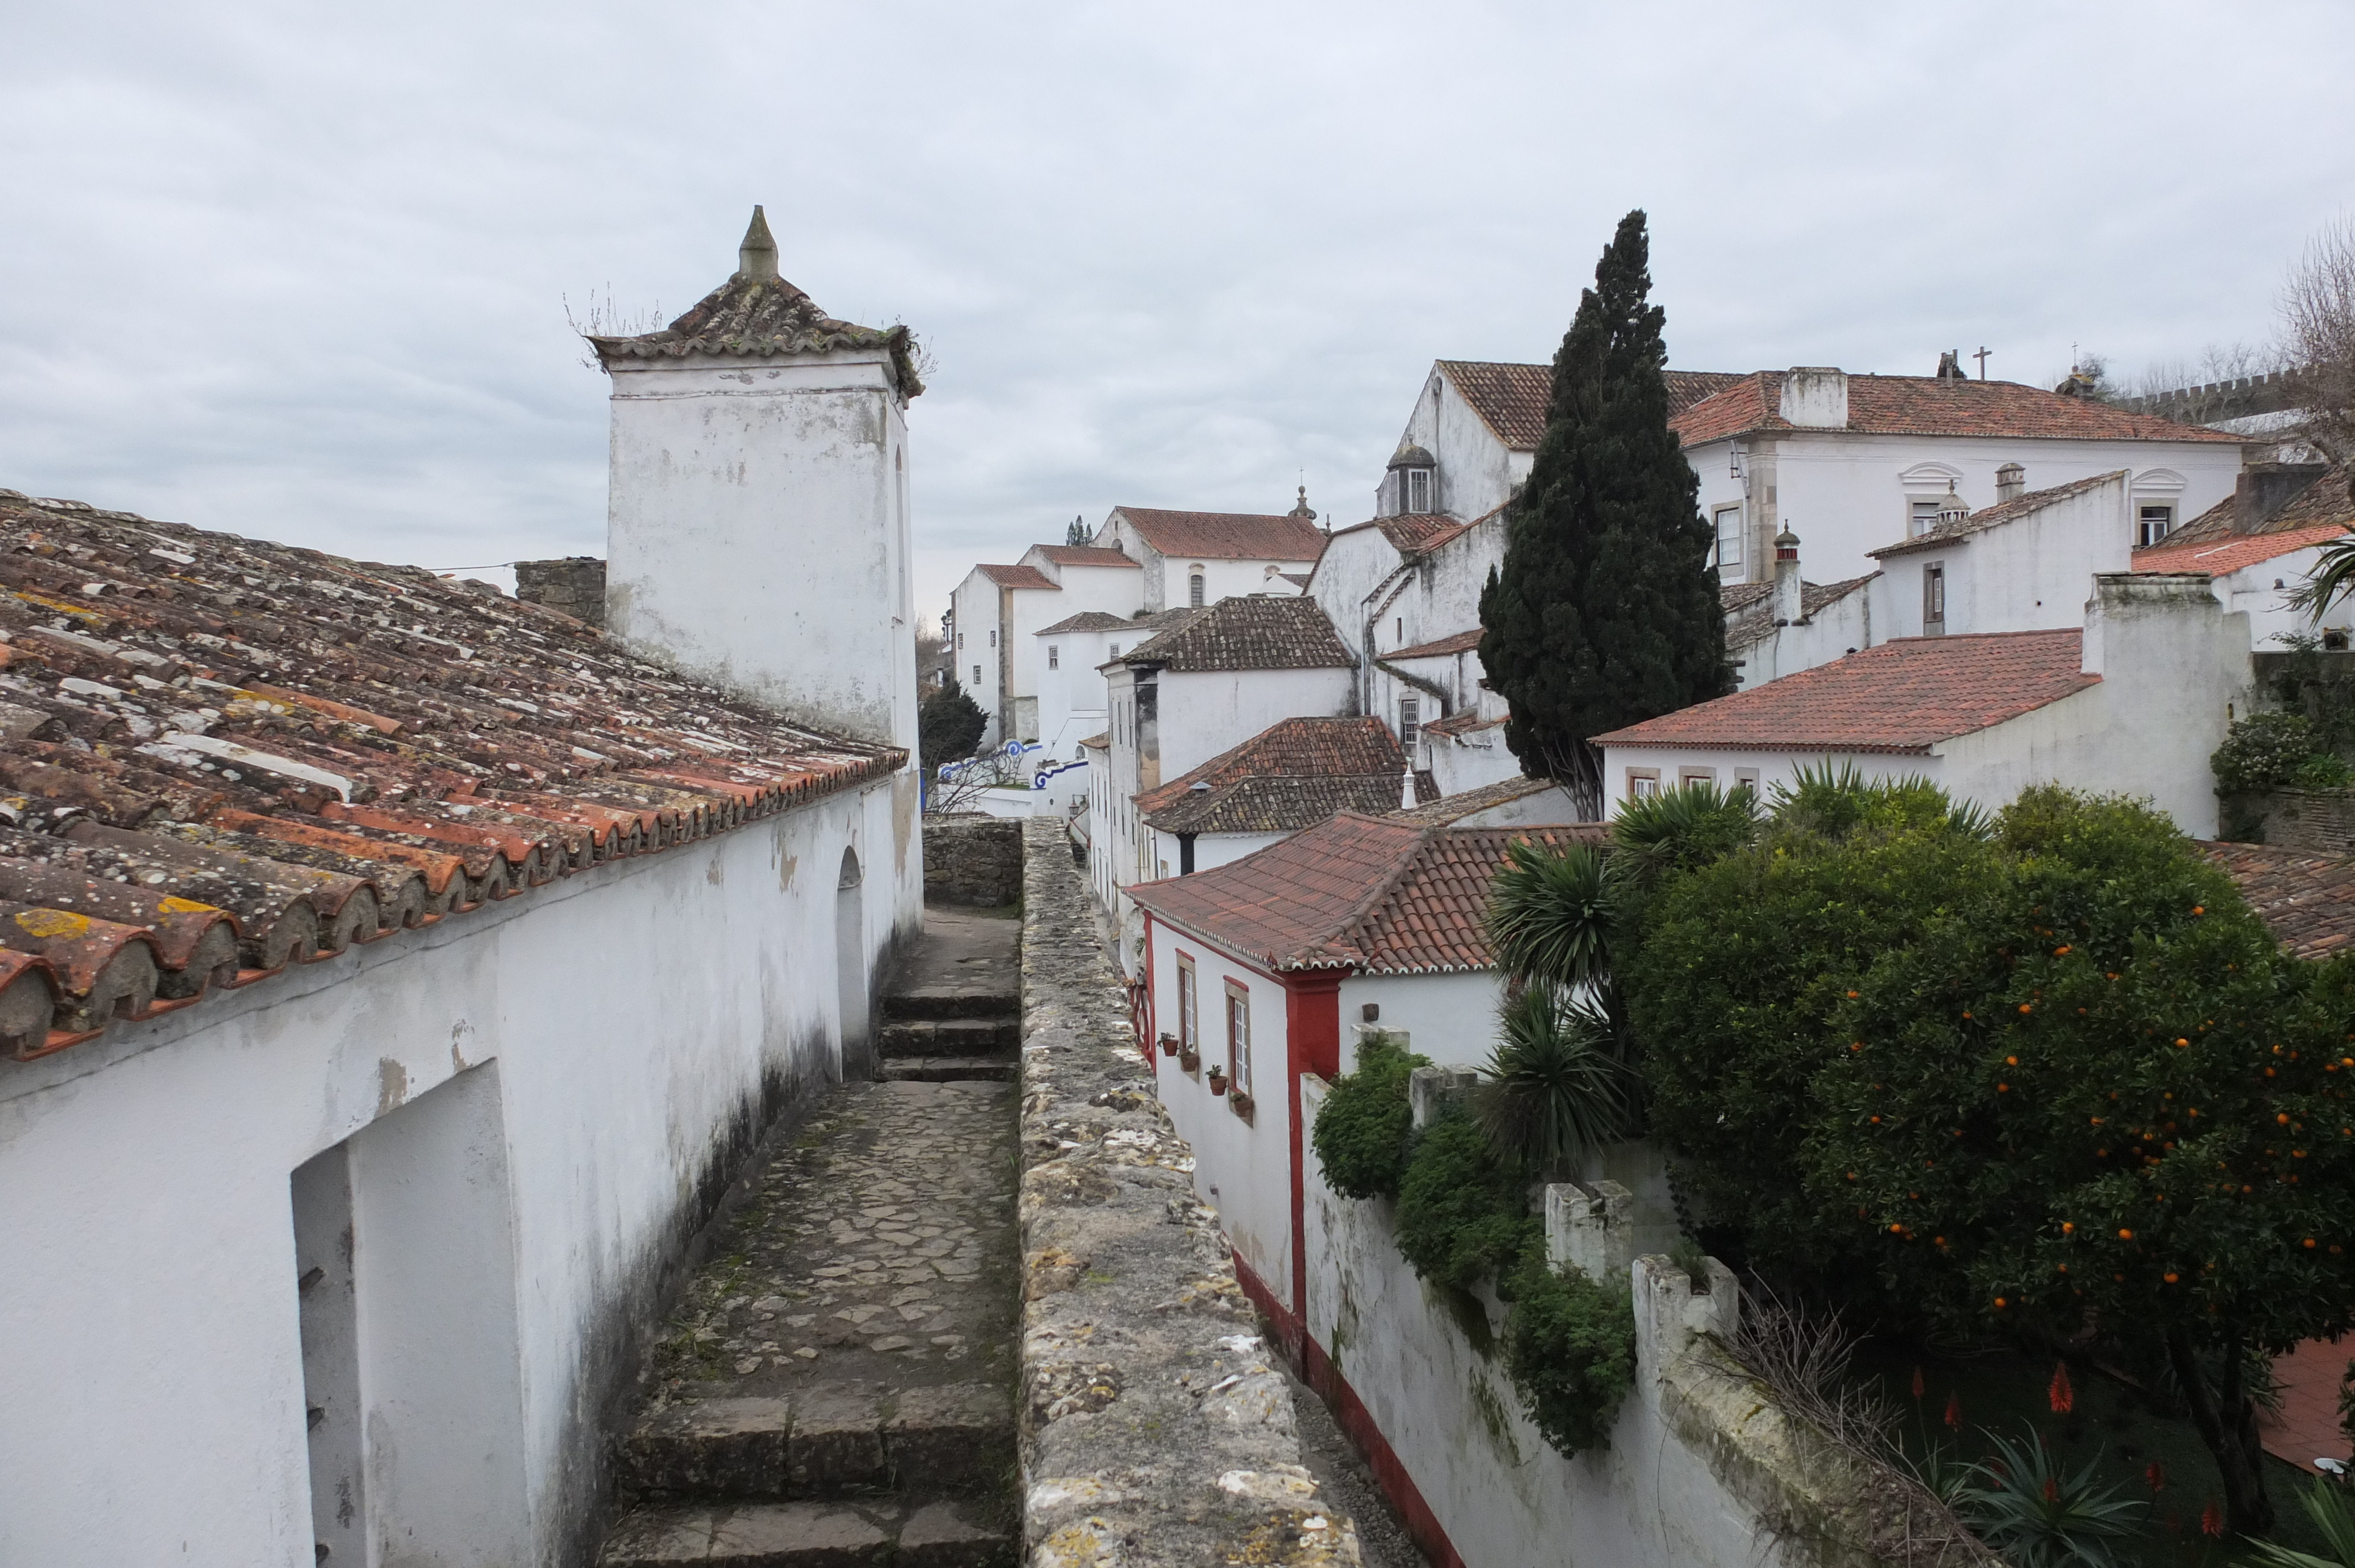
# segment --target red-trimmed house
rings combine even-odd
[[[1145,916],[1148,1027],[1158,1095],[1195,1153],[1197,1191],[1220,1213],[1245,1287],[1278,1324],[1295,1355],[1305,1349],[1304,1146],[1297,1111],[1301,1075],[1332,1077],[1351,1065],[1343,1049],[1369,1026],[1399,1033],[1436,1062],[1480,1062],[1490,1052],[1500,988],[1482,928],[1488,884],[1517,840],[1556,847],[1601,836],[1597,826],[1453,829],[1347,812],[1271,847],[1200,874],[1135,885],[1129,891]]]

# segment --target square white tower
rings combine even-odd
[[[612,382],[607,630],[646,656],[820,730],[916,750],[917,737],[906,404],[921,392],[908,328],[872,329],[830,318],[778,272],[777,251],[761,208],[755,207],[733,277],[662,332],[590,340]]]

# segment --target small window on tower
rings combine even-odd
[[[1051,670],[1060,668],[1060,651],[1058,645],[1048,645],[1048,668]]]
[[[1189,575],[1188,582],[1189,607],[1200,608],[1205,604],[1205,575],[1199,570]]]
[[[1419,697],[1406,696],[1400,699],[1398,733],[1401,747],[1408,754],[1411,762],[1419,736]]]
[[[1924,566],[1923,582],[1923,614],[1925,634],[1944,631],[1945,617],[1945,588],[1942,563]]]
[[[982,683],[982,666],[977,663],[973,666],[973,683],[977,686]]]
[[[1411,469],[1403,471],[1406,482],[1405,511],[1414,514],[1427,514],[1431,509],[1431,471],[1424,469]]]

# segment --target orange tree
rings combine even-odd
[[[2230,1525],[2246,1533],[2269,1528],[2249,1361],[2355,1321],[2355,961],[2314,965],[2286,957],[2230,884],[2162,817],[2140,806],[2044,789],[2028,791],[1990,826],[1922,798],[1825,832],[1789,823],[1663,888],[1625,974],[1658,1133],[1680,1160],[1702,1204],[1743,1231],[1753,1264],[1871,1298],[1879,1309],[1943,1334],[2068,1343],[2092,1336],[2147,1365],[2166,1365],[2222,1473]]]

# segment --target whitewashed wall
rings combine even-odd
[[[1534,453],[1509,450],[1436,364],[1429,372],[1401,435],[1401,442],[1420,445],[1438,461],[1438,493],[1433,508],[1465,519],[1480,516],[1506,501],[1514,486],[1527,477]],[[1377,516],[1396,512],[1395,503],[1386,503],[1383,485],[1378,484],[1373,501]]]
[[[2055,502],[2009,522],[1934,546],[1882,557],[1882,575],[1870,585],[1873,620],[1886,637],[1912,637],[1924,634],[1923,576],[1926,567],[1944,567],[1945,596],[1945,634],[1998,632],[2082,626],[2094,575],[2129,570],[2133,524],[2128,486],[2123,478]]]
[[[612,364],[608,607],[609,630],[636,650],[687,674],[830,732],[916,748],[915,682],[906,423],[888,360],[878,352],[759,359],[617,360]]]
[[[1354,1042],[1372,1029],[1407,1036],[1410,1047],[1436,1065],[1477,1066],[1487,1063],[1499,1037],[1498,1012],[1503,990],[1493,969],[1465,973],[1411,976],[1353,975],[1342,982],[1339,994],[1341,1035],[1344,1044],[1344,1070],[1354,1070]],[[1369,1003],[1379,1008],[1379,1020],[1365,1020],[1362,1010]]]
[[[1736,670],[1737,690],[1746,690],[1787,674],[1837,660],[1850,652],[1860,651],[1893,635],[1875,612],[1873,596],[1883,579],[1879,578],[1834,600],[1806,620],[1776,628],[1765,639],[1732,652],[1739,662]],[[1906,572],[1901,557],[1894,575],[1902,579]]]
[[[403,1107],[435,1115],[490,1086],[504,1147],[461,1143],[505,1162],[511,1276],[432,1304],[484,1320],[484,1295],[509,1294],[515,1335],[503,1364],[454,1338],[436,1350],[431,1319],[397,1326],[379,1351],[439,1358],[454,1380],[509,1380],[513,1429],[413,1430],[414,1411],[377,1409],[384,1489],[483,1472],[412,1510],[382,1562],[504,1564],[579,1562],[596,1497],[606,1403],[631,1375],[656,1288],[764,1111],[841,1072],[837,912],[857,916],[853,950],[867,960],[922,919],[912,779],[907,775],[707,841],[599,869],[422,930],[407,931],[30,1065],[0,1064],[0,1563],[305,1566],[314,1563],[291,1173]],[[399,1244],[359,1206],[358,1255]],[[863,888],[845,896],[836,885],[846,845],[864,862]],[[464,1515],[472,1496],[519,1501],[488,1520]]]

